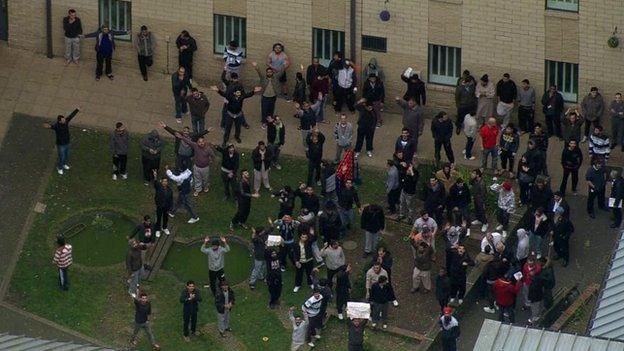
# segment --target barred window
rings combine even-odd
[[[434,83],[446,85],[456,85],[461,73],[461,48],[452,47],[432,44],[429,44],[428,75],[428,81]]]
[[[214,52],[220,54],[224,52],[230,41],[234,40],[238,42],[240,48],[244,53],[246,50],[246,18],[224,15],[214,14]]]
[[[100,25],[107,24],[111,30],[120,31],[127,31],[131,30],[131,1],[115,0],[99,0],[99,17]],[[130,34],[125,35],[121,35],[114,37],[117,39],[126,40],[130,40]]]
[[[341,31],[328,30],[328,29],[313,28],[313,53],[314,57],[318,57],[321,64],[327,67],[336,51],[344,52],[345,33]]]
[[[379,52],[387,52],[387,39],[383,37],[380,37],[364,35],[362,37],[362,50],[374,51]]]
[[[579,64],[545,60],[545,87],[552,85],[556,85],[558,91],[560,91],[565,101],[570,102],[578,102],[578,65]]]

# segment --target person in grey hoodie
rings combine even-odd
[[[364,81],[369,78],[371,74],[375,75],[382,84],[385,80],[385,75],[383,70],[379,65],[376,59],[374,57],[370,59],[368,64],[364,67],[363,72],[362,80]]]
[[[230,251],[230,248],[225,237],[221,236],[222,237],[210,239],[210,237],[206,237],[200,249],[200,251],[208,256],[209,282],[211,291],[215,296],[217,285],[217,279],[220,283],[224,279],[225,273],[224,275],[225,254]],[[207,247],[209,242],[212,247]]]
[[[164,146],[164,142],[160,138],[158,131],[154,129],[145,136],[140,142],[143,171],[144,183],[147,187],[154,179],[154,173],[158,171],[160,167],[161,155]]]
[[[119,175],[124,179],[127,179],[127,171],[126,167],[129,144],[129,134],[125,128],[124,124],[121,122],[117,122],[114,130],[110,136],[109,147],[112,155],[113,163],[113,170],[112,179],[116,181]]]
[[[401,190],[399,176],[399,172],[393,160],[387,160],[387,168],[386,189],[387,197],[389,208],[390,215],[395,215],[397,210],[397,206],[399,203]]]
[[[622,99],[622,94],[618,92],[615,96],[614,100],[610,104],[609,109],[609,113],[611,118],[612,132],[613,138],[611,146],[611,149],[615,148],[618,144],[621,145],[621,151],[624,152],[624,102]]]
[[[136,51],[137,51],[139,67],[144,81],[148,81],[147,68],[152,66],[153,62],[153,55],[155,47],[156,40],[153,35],[148,29],[146,25],[142,25],[138,34],[134,38],[133,45]]]
[[[343,112],[340,116],[340,121],[335,124],[334,131],[334,136],[336,144],[336,154],[335,161],[338,162],[341,160],[342,153],[348,149],[352,147],[353,131],[353,127],[351,123],[347,121],[347,116]]]
[[[403,115],[402,120],[403,128],[407,128],[410,132],[410,136],[414,141],[415,148],[414,152],[416,153],[418,148],[418,138],[422,135],[424,126],[424,119],[423,110],[421,106],[417,104],[416,100],[410,98],[406,101],[397,96],[395,99],[396,103],[401,107],[403,111]]]
[[[595,127],[600,125],[601,119],[604,112],[605,105],[604,100],[602,96],[598,91],[598,87],[591,87],[590,92],[583,100],[581,104],[582,111],[582,115],[585,119],[585,127],[584,136],[582,142],[586,141],[590,133]]]
[[[473,160],[476,158],[472,154],[472,150],[474,145],[477,129],[477,120],[471,114],[466,114],[464,118],[463,129],[465,135],[467,139],[464,151],[464,159],[469,160]]]
[[[294,316],[294,306],[289,308],[288,316],[293,328],[291,342],[291,346],[290,350],[295,351],[302,350],[305,344],[305,343],[309,321],[307,314],[303,314],[304,318]]]
[[[517,230],[517,243],[515,257],[520,263],[521,268],[526,261],[530,253],[530,242],[528,232],[524,229],[521,228]]]

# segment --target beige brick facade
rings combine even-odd
[[[362,65],[375,56],[385,71],[388,98],[402,94],[405,87],[398,77],[408,65],[420,72],[423,79],[427,81],[428,43],[462,48],[462,69],[469,68],[476,78],[486,73],[495,80],[508,71],[516,82],[528,77],[541,95],[543,91],[545,59],[579,64],[579,101],[593,85],[602,88],[607,98],[622,88],[620,84],[624,75],[614,63],[622,61],[623,48],[609,48],[605,43],[624,15],[624,9],[618,0],[580,0],[579,13],[546,10],[543,0],[519,0],[503,4],[498,0],[392,0],[386,4],[377,0],[356,0],[356,61]],[[247,22],[247,60],[264,63],[273,43],[280,42],[284,44],[293,64],[290,74],[290,83],[294,80],[295,69],[308,64],[312,55],[312,27],[345,31],[345,52],[350,55],[350,0],[132,0],[132,28],[136,32],[142,23],[150,27],[157,39],[157,52],[152,70],[171,73],[177,67],[176,37],[181,30],[188,29],[197,41],[199,48],[195,55],[195,77],[203,81],[216,81],[223,64],[220,55],[213,53],[213,14],[219,14],[245,17]],[[46,48],[45,11],[44,1],[9,0],[9,45],[44,53]],[[55,0],[52,5],[54,55],[63,55],[63,37],[61,19],[70,7],[77,9],[86,33],[98,28],[98,0]],[[452,108],[452,87],[429,84],[429,99],[434,107]],[[114,64],[136,66],[136,56],[129,42],[118,41]],[[387,53],[361,50],[361,34],[387,38]],[[93,40],[83,40],[83,58],[94,59]],[[244,81],[252,84],[256,78],[248,63],[243,70]],[[386,8],[391,13],[391,21],[381,22],[378,13]]]

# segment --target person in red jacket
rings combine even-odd
[[[493,289],[496,303],[500,308],[500,321],[504,322],[506,317],[510,323],[514,323],[515,319],[515,303],[516,297],[522,286],[522,281],[518,280],[514,285],[506,275],[498,278],[493,285]]]
[[[536,260],[535,255],[531,254],[522,268],[522,279],[523,283],[522,294],[523,309],[529,309],[531,305],[528,296],[529,288],[535,276],[539,275],[541,272],[541,266]]]
[[[490,117],[487,122],[487,123],[482,126],[480,130],[480,135],[482,140],[482,144],[483,152],[482,150],[481,168],[484,169],[487,167],[487,163],[488,155],[491,155],[492,159],[491,163],[492,169],[496,171],[497,167],[497,160],[498,156],[497,143],[499,131],[499,127],[497,125],[496,118]]]

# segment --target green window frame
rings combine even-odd
[[[214,34],[214,38],[213,45],[215,54],[223,54],[230,41],[235,40],[237,41],[244,55],[246,51],[246,18],[219,14],[214,14],[213,18]]]
[[[99,0],[99,18],[100,26],[106,22],[111,30],[120,31],[130,31],[132,26],[131,2],[122,0]],[[116,39],[129,41],[132,35],[128,34],[126,35],[121,35],[115,36]]]

